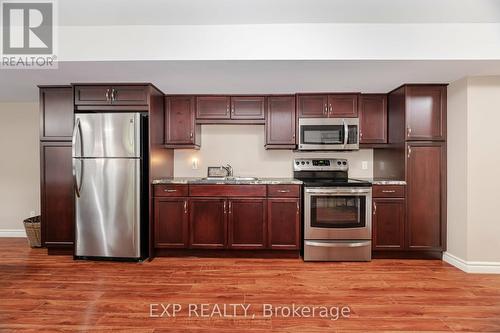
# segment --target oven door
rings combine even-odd
[[[371,239],[371,208],[372,192],[371,188],[334,187],[326,188],[309,188],[305,187],[304,206],[305,240],[351,239],[353,240],[360,239]]]

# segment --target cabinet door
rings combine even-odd
[[[40,139],[56,141],[71,140],[73,128],[73,107],[72,88],[68,86],[69,87],[47,87],[41,88],[39,97],[40,101]]]
[[[111,86],[75,86],[74,91],[74,99],[75,105],[107,105],[111,104],[111,94],[112,90]]]
[[[230,96],[197,96],[196,99],[196,119],[230,119]]]
[[[191,198],[189,205],[189,218],[190,222],[189,226],[190,246],[192,248],[205,248],[210,249],[225,248],[227,243],[227,202],[225,199]]]
[[[446,86],[424,86],[410,86],[406,86],[406,136],[407,140],[445,140],[446,136],[445,130],[446,126]]]
[[[374,250],[404,250],[404,244],[405,200],[402,198],[378,198],[373,200],[373,206],[372,211],[373,217],[372,221],[373,235],[373,241],[372,246]]]
[[[359,115],[360,123],[360,143],[387,143],[387,98],[385,94],[364,94],[360,96]]]
[[[407,184],[407,239],[409,248],[415,250],[442,250],[445,246],[445,241],[446,201],[445,197],[446,183],[446,151],[444,143],[437,142],[433,143],[412,143],[406,145],[407,151],[407,172],[406,176]]]
[[[266,199],[230,199],[228,202],[229,215],[228,236],[228,244],[230,248],[237,249],[258,249],[266,247]]]
[[[257,96],[235,96],[231,98],[231,119],[254,119],[259,120],[265,118],[265,97]]]
[[[41,207],[42,237],[47,247],[72,247],[74,242],[74,190],[72,170],[72,146],[71,142],[41,142]]]
[[[289,250],[300,249],[300,199],[292,199],[274,198],[266,200],[268,201],[268,244],[271,249],[280,249]]]
[[[154,202],[154,224],[155,246],[157,248],[187,248],[188,244],[188,198],[156,198]]]
[[[270,96],[268,100],[266,128],[266,145],[290,145],[295,146],[296,142],[296,125],[295,102],[294,96]]]
[[[195,144],[195,126],[194,103],[194,98],[191,96],[170,96],[165,98],[165,106],[166,110],[165,119],[165,132],[166,144]]]
[[[333,95],[328,95],[328,116],[331,117],[354,117],[352,118],[358,117],[358,94],[337,94]]]
[[[148,105],[148,87],[144,86],[113,86],[111,94],[112,104],[119,105]]]
[[[299,118],[309,118],[328,117],[328,99],[327,95],[297,95],[297,110]]]

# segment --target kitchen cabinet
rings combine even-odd
[[[231,119],[265,119],[265,97],[261,96],[231,96]]]
[[[55,248],[72,250],[74,241],[74,193],[72,169],[72,145],[70,141],[67,142],[41,142],[41,209],[42,239],[44,243],[49,249]]]
[[[387,143],[387,96],[384,94],[361,94],[359,100],[359,111],[360,133],[360,144],[383,144]]]
[[[238,199],[228,199],[228,247],[234,249],[262,249],[266,247],[266,198],[240,198]]]
[[[446,243],[446,146],[444,142],[412,142],[406,144],[406,154],[407,208],[407,233],[408,247],[411,250],[427,250],[432,251],[445,249]]]
[[[196,96],[196,119],[231,119],[230,109],[231,105],[229,96]]]
[[[71,140],[73,129],[73,109],[72,88],[69,86],[41,86],[39,90],[40,128],[40,140],[45,141],[66,141]]]
[[[227,200],[223,198],[190,198],[189,203],[189,234],[190,238],[189,245],[190,248],[210,249],[224,249],[227,245],[227,229],[228,213]]]
[[[440,84],[411,84],[400,87],[389,93],[388,101],[389,137],[389,143],[401,143],[405,141],[446,141],[446,102],[447,98],[446,85]]]
[[[148,96],[149,90],[147,85],[74,85],[74,104],[78,106],[85,105],[93,106],[104,105],[148,105]]]
[[[195,148],[200,146],[201,131],[201,127],[195,123],[195,101],[193,96],[167,96],[165,99],[165,144],[167,148]]]
[[[268,198],[267,201],[268,206],[267,208],[268,238],[268,245],[270,249],[283,250],[291,250],[300,249],[300,199],[296,198]]]
[[[297,102],[298,118],[320,118],[327,117],[350,118],[354,118],[358,117],[358,94],[330,94],[326,95],[312,94],[299,94],[297,97]]]
[[[188,230],[188,225],[189,221],[188,216],[188,198],[184,197],[177,197],[175,198],[167,197],[155,198],[154,203],[154,222],[155,248],[187,248],[189,239]]]
[[[266,149],[293,149],[296,145],[296,123],[295,100],[295,96],[269,96],[267,104],[267,118],[265,127],[266,133]]]
[[[404,250],[405,246],[405,227],[405,198],[373,198],[372,216],[372,228],[373,232],[372,239],[372,246],[373,250]]]

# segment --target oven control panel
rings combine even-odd
[[[293,161],[294,171],[348,171],[348,163],[347,159],[334,159],[304,158],[296,159]]]

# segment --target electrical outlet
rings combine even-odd
[[[368,168],[368,161],[362,161],[362,168],[363,170],[367,170]]]
[[[193,170],[197,170],[199,166],[198,160],[197,158],[193,158],[192,161],[192,168]]]

